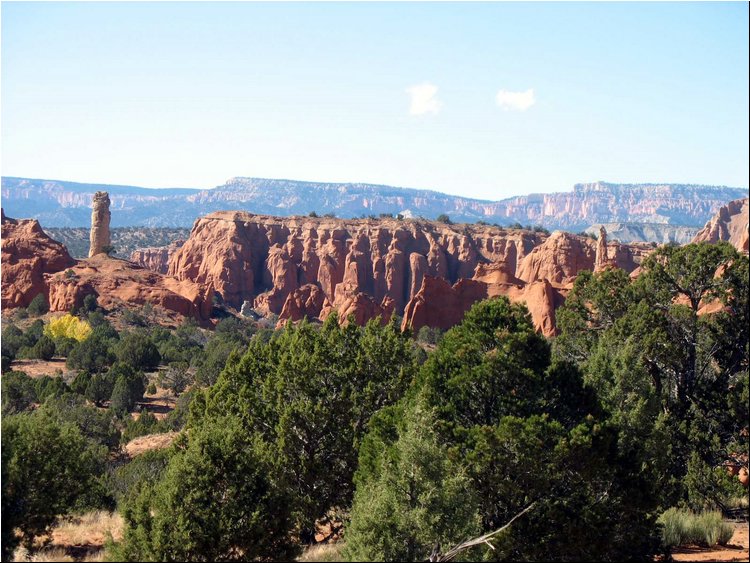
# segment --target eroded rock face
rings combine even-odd
[[[40,293],[47,295],[48,290],[43,275],[61,271],[74,265],[75,261],[64,246],[46,235],[37,220],[17,220],[6,217],[2,211],[2,308],[26,307]]]
[[[306,284],[317,285],[331,308],[341,313],[351,312],[358,318],[387,314],[387,308],[400,314],[420,288],[425,276],[445,278],[451,283],[472,276],[477,264],[504,261],[514,272],[521,260],[545,238],[542,234],[479,226],[454,226],[425,222],[388,220],[347,220],[320,218],[279,218],[239,212],[218,212],[197,220],[188,240],[170,259],[168,275],[212,285],[229,305],[240,307],[244,301],[252,301],[256,309],[285,316],[284,305],[289,297]]]
[[[100,305],[106,309],[116,308],[122,306],[142,306],[148,303],[179,315],[205,321],[211,316],[213,291],[208,286],[159,274],[145,269],[126,261],[108,257],[102,253],[88,259],[80,261],[68,271],[45,276],[45,280],[49,290],[50,311],[69,311],[73,308],[81,305],[85,296],[91,294],[96,295]]]
[[[290,293],[285,302],[280,315],[280,319],[279,323],[283,325],[288,319],[294,322],[304,319],[302,318],[314,319],[319,317],[324,308],[329,308],[330,304],[322,291],[317,285],[311,284],[306,284]]]
[[[426,277],[420,290],[407,306],[402,323],[402,329],[411,328],[414,332],[425,326],[447,329],[459,323],[465,314],[474,303],[487,298],[505,296],[512,302],[524,303],[530,311],[533,323],[537,330],[547,336],[556,335],[555,309],[563,303],[568,289],[556,288],[546,280],[540,280],[527,283],[511,275],[504,264],[479,265],[473,279],[463,279],[452,286],[443,279]]]
[[[487,284],[469,279],[462,279],[452,286],[448,281],[442,278],[426,276],[420,289],[407,306],[402,323],[402,329],[410,328],[415,331],[425,326],[447,329],[461,322],[464,315],[474,303],[488,297]]]
[[[554,233],[542,244],[533,249],[523,260],[517,274],[518,278],[528,283],[536,281],[546,280],[554,285],[561,286],[572,284],[581,270],[594,270],[596,255],[596,248],[593,239],[582,237],[559,231]]]
[[[606,240],[606,234],[600,241],[560,232],[552,235],[477,225],[449,225],[419,221],[375,220],[350,220],[302,217],[284,218],[254,215],[242,212],[218,212],[197,221],[187,242],[170,258],[168,275],[213,286],[228,304],[238,308],[248,301],[262,314],[279,314],[280,323],[305,317],[324,319],[336,310],[342,323],[351,315],[358,324],[379,316],[384,323],[395,313],[404,316],[404,325],[417,329],[425,325],[447,328],[459,322],[468,308],[478,300],[503,294],[513,301],[527,303],[536,327],[547,336],[555,333],[555,310],[564,300],[580,270],[616,265],[631,272],[644,255],[639,249]]]
[[[749,198],[732,201],[723,207],[719,211],[694,238],[692,242],[709,242],[728,241],[740,251],[748,254],[750,243],[749,233],[750,225]]]
[[[109,193],[102,191],[98,191],[93,195],[92,207],[89,258],[104,252],[106,247],[110,246],[111,242],[110,235],[110,226],[111,214],[109,208],[110,204]]]
[[[185,240],[176,240],[167,246],[140,248],[133,251],[130,256],[130,261],[140,266],[158,273],[167,274],[169,260],[174,253],[184,244]]]

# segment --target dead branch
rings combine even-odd
[[[494,531],[484,535],[461,543],[452,548],[444,554],[440,553],[439,543],[435,548],[427,561],[432,562],[445,562],[454,560],[460,552],[467,550],[478,545],[485,544],[494,550],[495,548],[489,540],[502,532],[510,526],[516,520],[531,510],[535,506],[536,502],[532,503],[508,521],[505,525]]]

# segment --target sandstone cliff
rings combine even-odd
[[[417,329],[425,325],[447,328],[459,322],[466,310],[477,300],[498,295],[527,303],[537,328],[546,334],[555,334],[554,309],[561,304],[581,269],[593,270],[597,263],[597,242],[590,238],[561,233],[546,234],[476,225],[449,225],[424,221],[372,220],[349,220],[305,217],[281,218],[238,212],[217,212],[197,220],[187,242],[170,257],[168,275],[212,286],[227,304],[238,309],[248,300],[259,314],[278,313],[281,322],[307,317],[324,319],[336,310],[344,321],[351,314],[359,324],[379,315],[384,321],[394,313],[404,316],[404,325]],[[640,262],[642,251],[634,247],[602,241],[599,245],[601,267],[618,266],[630,271]]]
[[[47,295],[48,291],[44,278],[45,274],[53,273],[72,266],[76,263],[64,246],[46,235],[37,220],[17,220],[6,217],[3,210],[2,215],[2,308],[26,307],[40,293]]]
[[[708,221],[703,229],[697,233],[692,242],[709,242],[728,241],[739,250],[747,254],[749,249],[750,238],[749,231],[750,227],[749,198],[733,201],[722,207],[712,219]]]
[[[348,220],[317,218],[282,218],[254,215],[242,212],[218,212],[197,220],[189,239],[170,259],[168,275],[209,284],[232,306],[239,307],[249,299],[264,312],[281,313],[288,297],[307,283],[317,285],[329,303],[336,308],[360,293],[368,295],[380,307],[386,297],[393,301],[393,309],[401,315],[409,300],[418,292],[425,276],[444,278],[452,282],[471,277],[478,263],[505,262],[514,272],[525,256],[545,239],[543,234],[478,226],[455,226],[418,221],[376,220]]]

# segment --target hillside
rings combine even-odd
[[[112,245],[115,249],[113,256],[126,259],[130,257],[134,250],[143,248],[169,246],[173,241],[185,240],[190,232],[188,228],[150,227],[119,227],[110,230]],[[45,230],[51,238],[64,244],[72,256],[77,259],[87,258],[90,244],[89,238],[90,229],[86,227],[45,227]]]
[[[213,189],[149,189],[130,186],[114,186],[7,177],[2,177],[3,205],[10,216],[38,218],[46,227],[77,227],[89,224],[91,198],[96,191],[107,190],[112,200],[113,226],[190,227],[198,217],[211,212],[231,209],[269,215],[306,215],[313,210],[321,215],[331,213],[344,218],[389,214],[433,219],[444,213],[456,220],[466,222],[484,221],[505,226],[515,223],[540,224],[547,228],[579,231],[597,223],[641,222],[700,227],[726,202],[746,196],[747,190],[740,188],[675,184],[617,184],[600,182],[574,185],[573,191],[513,197],[499,201],[487,201],[455,196],[432,191],[359,183],[326,183],[237,177]]]

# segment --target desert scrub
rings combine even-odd
[[[700,513],[674,508],[670,508],[657,520],[663,527],[662,533],[663,543],[666,548],[689,544],[696,544],[708,546],[712,546],[717,544],[726,545],[733,535],[733,528],[723,520],[720,512],[710,511]]]

